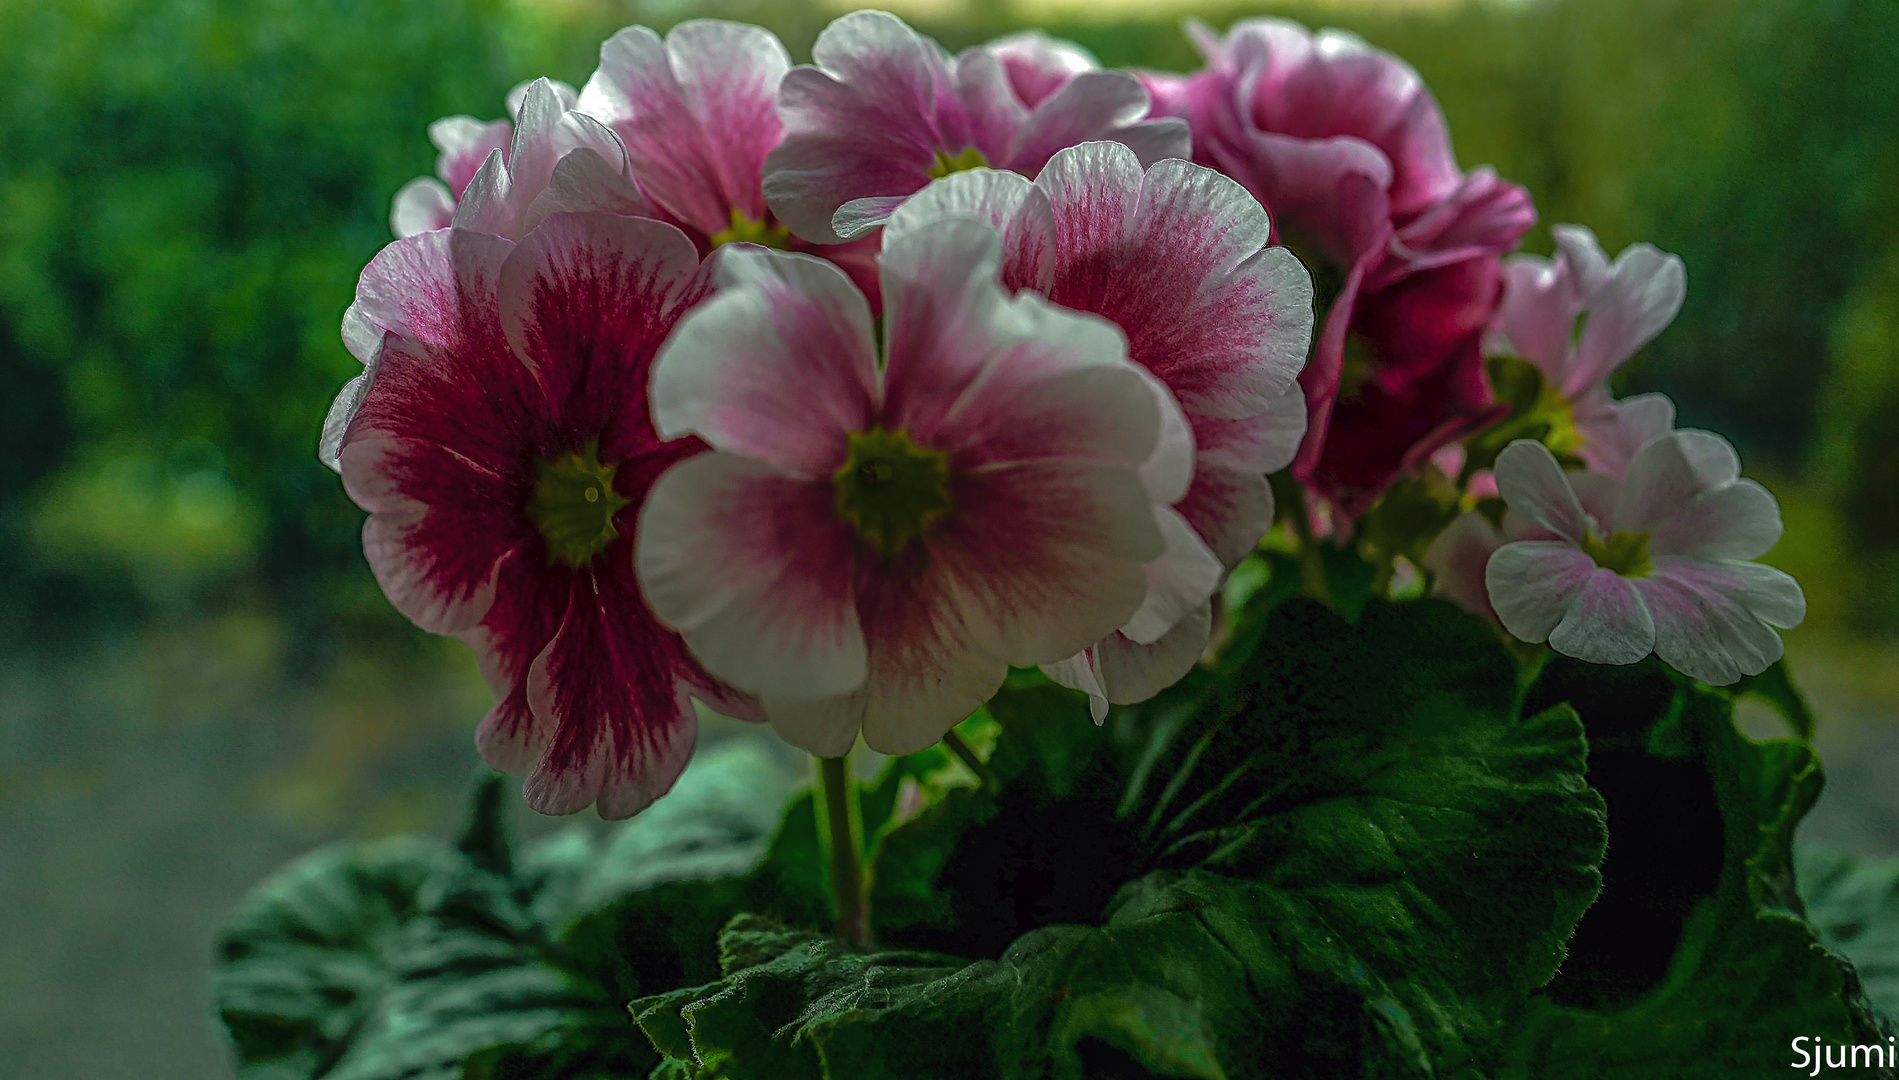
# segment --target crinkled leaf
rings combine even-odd
[[[1230,663],[1097,730],[1077,697],[1052,686],[1018,687],[990,704],[1004,732],[989,762],[1000,790],[958,790],[888,834],[880,866],[879,932],[893,950],[853,955],[822,939],[779,938],[780,953],[699,988],[636,1002],[641,1023],[663,1051],[734,1077],[1012,1077],[1138,1075],[1197,1077],[1443,1076],[1478,1070],[1508,1008],[1554,972],[1570,928],[1594,892],[1603,836],[1600,802],[1584,783],[1581,727],[1567,708],[1519,719],[1516,667],[1483,625],[1440,603],[1368,604],[1356,627],[1316,605],[1295,601],[1241,629]],[[730,927],[731,955],[754,961],[772,948],[755,923]],[[959,961],[938,944],[998,940],[994,960]]]
[[[1793,684],[1784,660],[1776,662],[1758,675],[1743,678],[1734,688],[1735,696],[1750,695],[1758,698],[1778,712],[1798,737],[1810,740],[1814,734],[1815,720],[1804,694]]]
[[[1819,795],[1822,779],[1817,759],[1806,742],[1790,739],[1755,742],[1734,728],[1730,696],[1672,677],[1658,665],[1615,671],[1563,662],[1550,666],[1531,699],[1554,696],[1575,703],[1603,750],[1592,756],[1591,777],[1608,799],[1611,839],[1602,901],[1584,920],[1571,947],[1571,968],[1524,1009],[1509,1038],[1504,1076],[1550,1078],[1726,1077],[1775,1073],[1789,1066],[1791,1040],[1803,1035],[1835,1045],[1884,1041],[1888,1030],[1869,1006],[1853,966],[1825,949],[1805,921],[1794,883],[1791,843],[1794,828]]]

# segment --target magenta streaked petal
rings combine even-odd
[[[1560,623],[1549,634],[1548,643],[1556,651],[1591,663],[1617,665],[1635,664],[1655,650],[1657,632],[1656,623],[1633,582],[1608,569],[1597,568],[1589,575]]]
[[[581,91],[579,108],[609,125],[626,145],[631,171],[647,195],[677,219],[708,236],[727,229],[733,209],[754,220],[764,220],[766,209],[759,187],[762,162],[783,131],[776,107],[779,83],[790,66],[788,54],[770,31],[744,24],[702,19],[678,24],[664,38],[644,27],[628,27],[602,45],[600,67]]]
[[[566,619],[528,673],[528,698],[537,722],[554,728],[542,756],[522,789],[529,806],[549,815],[573,813],[593,803],[603,818],[630,817],[669,789],[689,758],[698,722],[680,672],[686,660],[678,637],[654,621],[641,602],[629,567],[617,568],[610,562],[597,564],[593,587],[572,589]]]
[[[383,248],[362,271],[353,305],[361,321],[427,348],[456,354],[481,346],[485,337],[500,328],[493,297],[500,266],[514,246],[506,240],[479,232],[440,230],[399,240]],[[368,335],[360,326],[355,331],[360,338]]]
[[[983,571],[931,551],[927,558],[900,559],[898,565],[865,572],[859,586],[859,606],[870,650],[869,674],[862,695],[862,731],[866,744],[882,753],[907,754],[927,748],[996,692],[1007,673],[1007,663],[979,638],[980,629],[969,625],[968,615],[981,607],[983,597],[964,594],[966,589],[983,586]]]
[[[1490,602],[1485,575],[1489,559],[1502,545],[1503,539],[1486,518],[1474,511],[1466,511],[1453,520],[1435,539],[1423,558],[1423,567],[1433,573],[1432,592],[1475,614],[1488,618],[1497,618]]]
[[[662,436],[697,434],[715,447],[767,461],[791,473],[811,479],[826,479],[844,462],[846,433],[870,427],[877,375],[870,315],[863,297],[835,265],[809,256],[774,253],[748,246],[728,245],[718,255],[723,289],[681,321],[654,363],[651,386],[652,416]]]
[[[1047,294],[1054,274],[1055,223],[1047,200],[1027,178],[1007,170],[977,169],[956,173],[935,181],[903,202],[891,216],[883,237],[887,245],[922,226],[945,218],[968,217],[991,224],[1002,236],[1002,282],[1009,291],[1031,288]]]
[[[641,514],[635,559],[647,601],[661,619],[681,632],[709,673],[764,698],[814,699],[853,691],[863,684],[866,671],[866,641],[853,600],[852,576],[857,556],[855,533],[837,514],[835,489],[827,480],[790,480],[767,465],[734,455],[714,453],[692,458],[667,471],[653,487]]]
[[[656,450],[660,440],[653,430],[647,407],[647,367],[683,311],[703,294],[697,250],[681,231],[662,222],[603,214],[554,215],[524,237],[501,270],[498,290],[504,329],[516,353],[535,369],[550,399],[557,404],[566,444],[597,437],[604,460],[621,463]]]
[[[434,121],[428,128],[429,138],[439,151],[435,173],[447,186],[452,197],[450,203],[452,209],[454,199],[458,199],[492,151],[507,152],[512,141],[513,125],[506,119],[485,122],[469,116],[453,116]]]
[[[1597,569],[1591,558],[1566,541],[1522,541],[1503,545],[1494,552],[1485,567],[1485,584],[1489,602],[1506,629],[1517,638],[1532,643],[1543,643],[1569,613],[1582,589]]]
[[[1242,420],[1221,420],[1195,415],[1189,417],[1196,438],[1196,458],[1192,483],[1186,496],[1174,506],[1203,538],[1225,567],[1230,569],[1250,554],[1273,523],[1274,501],[1266,474],[1277,469],[1263,464],[1285,450],[1282,436],[1275,436],[1273,414]]]
[[[1510,251],[1535,222],[1537,213],[1526,189],[1499,179],[1489,167],[1479,167],[1466,174],[1452,193],[1399,227],[1394,238],[1394,251],[1401,257],[1392,262],[1389,273],[1414,272],[1474,257],[1492,257]]]
[[[454,197],[447,187],[433,177],[416,177],[398,190],[392,201],[390,216],[390,230],[399,239],[446,227],[452,222],[455,209]]]
[[[1655,534],[1668,526],[1672,519],[1689,507],[1701,494],[1735,481],[1739,477],[1740,459],[1731,444],[1711,431],[1679,430],[1648,442],[1633,458],[1626,473],[1613,520],[1613,530]]]
[[[1573,543],[1578,543],[1591,531],[1583,508],[1569,480],[1549,450],[1541,444],[1528,440],[1517,440],[1504,449],[1497,457],[1495,472],[1500,495],[1511,508],[1523,512],[1538,524],[1555,532]]]

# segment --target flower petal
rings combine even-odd
[[[1146,564],[1147,593],[1141,607],[1118,632],[1139,646],[1153,644],[1167,634],[1190,612],[1205,604],[1224,577],[1224,566],[1185,519],[1173,510],[1162,510],[1158,518],[1167,550],[1158,558]]]
[[[1489,603],[1506,629],[1515,637],[1531,643],[1543,643],[1570,612],[1585,585],[1597,568],[1588,556],[1564,541],[1523,541],[1503,545],[1490,557],[1484,572]]]
[[[1684,512],[1703,493],[1732,482],[1739,477],[1740,461],[1732,445],[1717,434],[1696,430],[1677,430],[1647,443],[1631,460],[1617,504],[1613,526],[1615,531],[1656,534],[1676,516]]]
[[[1503,538],[1484,516],[1474,511],[1466,511],[1454,519],[1436,538],[1424,555],[1423,566],[1433,574],[1432,592],[1477,615],[1495,618],[1486,583],[1486,569],[1491,557],[1503,545]]]
[[[1188,417],[1194,432],[1196,453],[1192,483],[1185,498],[1174,504],[1229,569],[1250,554],[1274,522],[1274,501],[1266,475],[1285,467],[1297,448],[1305,419],[1304,403],[1295,384],[1271,411],[1245,420],[1223,420],[1196,415]]]
[[[1031,287],[1046,294],[1053,271],[1054,222],[1047,201],[1027,178],[1007,170],[976,169],[955,173],[934,182],[906,200],[891,215],[883,233],[885,245],[892,245],[922,226],[947,218],[968,217],[991,224],[1002,236],[1002,280],[1010,291]]]
[[[662,437],[695,433],[715,447],[763,460],[797,476],[827,479],[844,461],[847,433],[869,428],[877,375],[869,310],[863,297],[838,267],[817,258],[729,244],[718,255],[722,290],[682,319],[656,359],[651,376],[652,417]]]
[[[763,704],[768,721],[776,734],[787,742],[818,757],[842,757],[852,749],[860,733],[868,691],[860,689],[851,693],[814,700],[765,698]]]
[[[1548,449],[1541,444],[1530,440],[1516,440],[1497,456],[1495,475],[1500,494],[1510,508],[1525,514],[1538,524],[1555,532],[1572,543],[1579,543],[1590,531],[1584,510],[1570,482]]]
[[[734,209],[755,221],[765,219],[766,209],[759,187],[763,158],[778,141],[783,128],[776,109],[777,90],[791,60],[776,36],[761,27],[700,18],[676,25],[664,40],[644,26],[624,28],[602,45],[600,65],[581,92],[579,108],[608,124],[625,144],[631,169],[645,193],[676,218],[708,236],[727,229]]]
[[[994,55],[1001,63],[1012,89],[1023,106],[1032,110],[1077,74],[1099,68],[1098,60],[1088,50],[1070,41],[1054,38],[1039,30],[1029,30],[1010,34],[986,43],[982,48]]]
[[[1008,153],[1006,167],[1030,175],[1037,174],[1057,152],[1084,142],[1112,137],[1115,130],[1135,124],[1147,114],[1150,102],[1145,88],[1133,77],[1123,72],[1091,71],[1074,76],[1030,114],[1018,133]]]
[[[392,202],[390,217],[390,230],[396,237],[401,238],[447,227],[452,221],[455,209],[455,200],[449,189],[433,177],[416,177],[398,190]]]
[[[1604,384],[1612,372],[1665,328],[1680,310],[1685,297],[1685,268],[1681,259],[1643,242],[1625,248],[1587,297],[1589,316],[1577,343],[1575,362],[1559,390],[1567,397],[1576,397],[1586,390]]]
[[[960,594],[970,585],[982,583],[967,565],[955,567],[933,550],[929,559],[915,561],[921,572],[914,576],[869,578],[860,594],[863,621],[870,646],[870,672],[864,688],[862,731],[866,745],[885,754],[909,754],[927,748],[999,690],[1008,665],[976,639],[964,617],[981,600]]]
[[[1548,642],[1555,651],[1592,663],[1618,665],[1635,663],[1653,652],[1656,642],[1656,623],[1631,581],[1607,569],[1599,568],[1590,573],[1561,622],[1549,634]]]
[[[1783,529],[1778,505],[1771,493],[1754,481],[1741,479],[1700,494],[1652,534],[1649,549],[1654,556],[1676,555],[1711,561],[1748,560],[1764,554],[1778,542]]]
[[[1780,658],[1784,647],[1778,635],[1744,603],[1757,588],[1762,605],[1778,617],[1804,612],[1804,600],[1790,578],[1754,564],[1712,564],[1687,559],[1657,558],[1653,574],[1635,583],[1654,615],[1657,633],[1656,650],[1663,660],[1683,673],[1712,684],[1726,685],[1745,675],[1758,674]]]
[[[1175,684],[1188,673],[1204,654],[1210,639],[1212,620],[1210,599],[1188,611],[1164,636],[1150,644],[1142,645],[1121,634],[1111,635],[1093,649],[1108,702],[1116,704],[1132,704],[1147,700]]]
[[[831,483],[789,479],[764,464],[731,454],[711,453],[688,459],[663,474],[651,490],[638,522],[635,563],[646,600],[660,620],[680,631],[708,672],[769,701],[776,698],[815,699],[855,691],[866,679],[866,641],[853,600],[856,541],[850,526],[838,517]]]
[[[455,202],[466,189],[479,169],[492,152],[499,150],[506,153],[512,141],[513,125],[508,119],[485,122],[463,115],[444,118],[429,124],[428,136],[439,152],[435,173],[447,186],[451,195],[449,206],[452,211]]]
[[[1617,401],[1600,392],[1573,403],[1574,422],[1584,442],[1576,453],[1591,470],[1618,479],[1623,478],[1635,454],[1648,442],[1672,430],[1676,414],[1673,402],[1663,393],[1649,393]]]
[[[592,148],[582,147],[567,154],[556,164],[546,187],[528,208],[524,222],[526,229],[533,229],[552,214],[599,212],[631,217],[657,217],[658,212],[631,180]]]
[[[1575,324],[1582,311],[1582,293],[1568,264],[1531,255],[1514,255],[1503,260],[1504,294],[1496,316],[1495,328],[1504,339],[1486,348],[1492,354],[1513,354],[1535,365],[1552,386],[1561,386],[1566,380],[1571,359]]]

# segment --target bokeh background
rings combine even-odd
[[[228,1077],[208,999],[210,940],[243,889],[303,849],[339,837],[450,828],[475,761],[470,732],[489,699],[464,651],[411,629],[381,599],[356,546],[361,517],[312,452],[329,397],[356,369],[336,331],[359,269],[387,239],[387,202],[400,183],[433,167],[424,125],[442,115],[500,116],[505,90],[531,75],[584,82],[602,39],[620,26],[712,15],[768,24],[799,57],[841,5],[667,0],[0,0],[0,481],[0,1073],[34,1080]],[[1611,251],[1645,238],[1687,260],[1690,296],[1679,320],[1625,372],[1622,391],[1667,390],[1686,424],[1722,430],[1784,503],[1787,538],[1771,558],[1803,581],[1813,609],[1787,653],[1824,717],[1819,741],[1834,782],[1806,834],[1866,854],[1899,852],[1899,5],[1886,0],[1369,0],[1243,6],[1147,0],[916,0],[890,5],[953,49],[1029,24],[1084,43],[1109,65],[1192,68],[1179,20],[1273,13],[1350,29],[1411,59],[1439,96],[1465,166],[1488,162],[1533,191],[1544,222],[1590,223]],[[1525,248],[1549,250],[1542,226]]]

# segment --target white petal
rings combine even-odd
[[[1490,604],[1507,630],[1518,639],[1533,643],[1543,643],[1569,613],[1575,600],[1596,567],[1588,556],[1567,543],[1552,541],[1525,541],[1503,545],[1490,557],[1484,574]]]
[[[1108,701],[1117,704],[1131,704],[1146,700],[1175,684],[1188,673],[1205,652],[1211,633],[1211,601],[1207,600],[1192,609],[1161,638],[1148,645],[1137,644],[1124,635],[1112,635],[1096,646],[1094,652]]]
[[[1678,430],[1649,442],[1635,456],[1626,473],[1614,517],[1614,531],[1655,534],[1703,493],[1737,480],[1740,466],[1738,456],[1729,442],[1714,433],[1695,430]]]
[[[1097,648],[1090,647],[1063,661],[1041,665],[1040,669],[1054,682],[1083,692],[1089,696],[1091,717],[1098,725],[1104,721],[1110,705],[1097,658]]]
[[[814,700],[765,698],[763,704],[768,721],[776,733],[786,741],[818,757],[841,757],[850,751],[858,739],[868,692],[861,689],[852,693]]]
[[[1657,631],[1656,651],[1664,660],[1687,675],[1719,686],[1731,683],[1744,675],[1758,674],[1780,658],[1784,647],[1778,635],[1739,601],[1748,585],[1733,565],[1718,565],[1683,559],[1659,559],[1651,576],[1634,582],[1654,614]],[[1780,586],[1762,581],[1770,594]]]
[[[399,238],[447,227],[454,217],[455,198],[444,184],[432,177],[416,177],[398,190],[392,202],[390,221],[391,232]]]
[[[1654,650],[1657,625],[1633,584],[1613,571],[1599,568],[1589,575],[1560,624],[1551,631],[1547,642],[1558,652],[1596,664],[1624,665],[1638,662]]]
[[[1148,590],[1142,606],[1119,631],[1137,644],[1151,644],[1169,632],[1190,612],[1205,603],[1218,586],[1224,574],[1224,567],[1207,545],[1181,515],[1171,510],[1162,510],[1158,519],[1168,548],[1163,555],[1146,566]]]
[[[1700,494],[1653,533],[1649,544],[1652,556],[1677,555],[1712,561],[1753,559],[1767,552],[1778,542],[1783,528],[1777,501],[1763,486],[1744,478]]]
[[[1584,510],[1570,482],[1548,449],[1538,442],[1517,439],[1498,455],[1494,470],[1499,492],[1509,506],[1575,544],[1589,532]]]
[[[1490,558],[1502,545],[1502,537],[1483,515],[1474,511],[1466,511],[1453,520],[1435,539],[1423,558],[1423,566],[1433,573],[1432,592],[1476,614],[1494,618],[1485,581],[1485,571]]]

